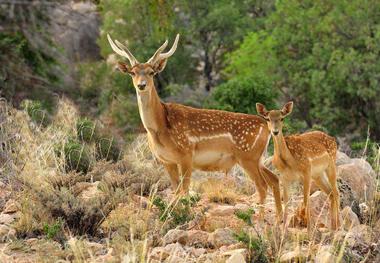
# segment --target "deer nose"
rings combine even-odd
[[[279,131],[273,131],[273,135],[277,136],[279,133]]]
[[[141,82],[137,85],[139,89],[140,90],[144,90],[146,86],[146,82],[144,81],[142,82]]]

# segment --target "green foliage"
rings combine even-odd
[[[86,173],[89,171],[91,163],[91,158],[87,146],[75,140],[71,139],[67,141],[63,147],[63,150],[65,158],[65,167],[66,171],[70,171],[74,170],[78,172],[81,172]]]
[[[50,239],[54,239],[59,233],[62,230],[63,222],[61,218],[58,218],[55,223],[51,225],[46,223],[45,223],[43,227],[43,231],[47,238]]]
[[[109,138],[99,138],[99,139],[96,144],[96,158],[99,159],[105,159],[107,160],[118,161],[122,155],[119,146],[116,141],[113,137]]]
[[[246,211],[241,210],[237,210],[235,213],[236,217],[244,221],[247,225],[251,226],[253,225],[252,220],[252,215],[254,214],[254,210],[251,208]]]
[[[206,105],[209,107],[225,110],[246,113],[256,113],[256,102],[261,102],[270,107],[274,107],[274,100],[276,92],[271,87],[264,79],[256,79],[252,77],[244,77],[240,78],[234,78],[219,86],[214,89],[210,99]]]
[[[77,136],[81,141],[86,142],[92,142],[92,141],[97,139],[98,136],[96,128],[96,123],[93,121],[87,118],[82,118],[84,119],[79,119],[76,125]]]
[[[235,239],[240,242],[244,243],[247,247],[249,251],[249,256],[251,260],[251,262],[264,263],[270,262],[267,256],[266,257],[267,250],[267,246],[262,238],[257,237],[253,237],[245,232],[241,231],[240,233],[236,234],[235,235]]]
[[[22,104],[23,107],[26,111],[33,122],[44,127],[48,126],[51,121],[51,117],[46,108],[42,103],[41,101],[34,101],[24,100]]]
[[[234,234],[236,240],[245,244],[249,251],[249,255],[251,262],[260,262],[264,263],[269,262],[267,255],[268,246],[262,237],[257,231],[252,221],[252,215],[254,214],[254,210],[251,208],[245,211],[239,210],[235,211],[235,216],[245,222],[246,224],[254,229],[256,233],[254,236],[242,230],[238,233]]]
[[[153,200],[153,204],[159,209],[160,220],[165,222],[169,221],[171,226],[174,227],[184,224],[188,222],[194,218],[194,215],[191,208],[201,199],[197,194],[196,196],[184,197],[180,198],[177,202],[173,204],[169,204],[165,201],[159,197],[157,197]]]

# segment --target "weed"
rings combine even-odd
[[[252,215],[254,214],[254,210],[251,208],[246,211],[239,210],[235,212],[235,216],[245,222],[248,226],[253,228],[256,234],[256,235],[249,234],[242,230],[238,233],[234,234],[236,240],[245,244],[248,249],[251,262],[267,263],[269,260],[267,256],[268,245],[266,243],[263,238],[256,229],[252,221]]]
[[[97,139],[98,133],[97,135],[96,123],[91,120],[87,118],[84,118],[77,121],[76,128],[78,139],[84,142],[92,142],[92,141]]]
[[[169,221],[172,227],[184,224],[188,222],[194,218],[194,214],[190,209],[201,199],[197,194],[196,196],[184,197],[180,198],[177,202],[173,204],[169,204],[159,197],[157,197],[153,200],[153,204],[159,209],[160,219],[162,221]]]
[[[63,222],[64,221],[60,218],[58,218],[55,223],[50,225],[46,223],[44,224],[43,229],[44,234],[46,235],[48,239],[52,239],[56,237],[58,233],[62,230]]]

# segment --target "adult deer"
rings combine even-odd
[[[279,184],[278,178],[272,172],[262,165],[261,158],[270,138],[270,134],[265,122],[258,116],[214,110],[198,109],[178,104],[161,102],[154,85],[153,77],[164,69],[168,59],[175,52],[179,38],[177,34],[173,45],[168,52],[162,53],[168,44],[167,40],[146,63],[139,63],[126,46],[116,40],[115,42],[107,35],[110,44],[114,52],[128,59],[130,64],[119,62],[118,66],[121,71],[130,74],[137,94],[138,106],[142,122],[147,132],[149,145],[152,152],[162,163],[166,169],[170,177],[173,189],[180,193],[187,193],[189,189],[190,179],[193,168],[205,171],[219,171],[228,172],[235,164],[239,164],[255,182],[259,195],[259,201],[262,205],[266,197],[268,183],[272,187],[276,203],[276,209],[278,217],[282,212]],[[260,208],[261,216],[264,208]]]
[[[313,180],[317,186],[329,196],[331,203],[330,207],[331,227],[335,230],[339,224],[339,220],[338,216],[339,210],[339,194],[337,186],[336,169],[335,164],[336,160],[337,146],[335,139],[322,132],[316,131],[304,133],[299,135],[283,136],[282,130],[284,118],[292,112],[293,106],[293,102],[289,102],[280,110],[266,110],[265,106],[259,103],[256,104],[258,114],[264,118],[273,136],[274,144],[274,150],[273,165],[277,168],[280,173],[280,180],[283,185],[283,194],[285,205],[285,215],[287,215],[288,192],[289,184],[294,181],[299,181],[303,182],[303,193],[304,197],[303,204],[304,218],[310,232],[310,206],[309,201],[311,182]]]

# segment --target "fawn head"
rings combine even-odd
[[[273,136],[277,136],[278,134],[282,132],[284,118],[292,112],[293,106],[293,102],[291,101],[287,103],[286,103],[281,110],[274,110],[268,111],[263,104],[259,103],[256,103],[256,107],[258,114],[259,115],[264,118],[267,122],[268,127],[271,132]]]
[[[165,53],[162,53],[168,44],[167,39],[164,43],[154,54],[147,62],[143,63],[139,63],[138,61],[132,54],[125,45],[116,40],[115,39],[115,43],[111,38],[109,34],[107,34],[108,40],[114,52],[123,57],[128,58],[129,64],[124,62],[118,61],[118,67],[121,72],[128,73],[132,78],[134,86],[137,92],[141,93],[149,91],[154,88],[154,84],[153,77],[157,74],[161,72],[165,68],[168,58],[173,55],[177,47],[178,42],[179,38],[179,33],[176,37],[173,45],[169,51]]]

